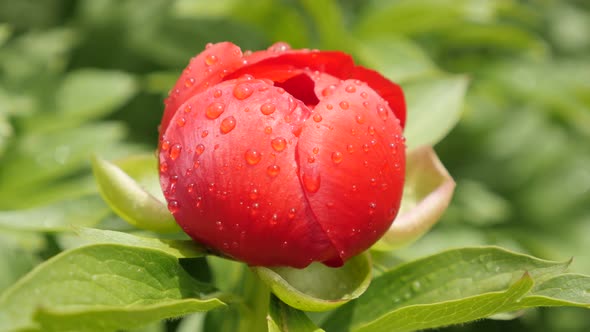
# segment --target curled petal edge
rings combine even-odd
[[[407,155],[406,180],[400,211],[397,217],[388,231],[371,249],[378,250],[391,250],[406,246],[417,240],[429,230],[440,218],[449,205],[454,192],[455,182],[430,146],[424,146],[409,151]]]

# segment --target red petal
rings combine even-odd
[[[315,216],[339,253],[340,260],[332,260],[326,263],[330,265],[337,265],[368,248],[383,235],[389,227],[399,208],[403,186],[405,159],[405,150],[401,127],[384,100],[367,85],[354,80],[346,80],[336,87],[331,95],[324,97],[316,107],[311,117],[304,125],[299,141],[298,152],[301,182],[306,191],[306,197]]]
[[[311,261],[324,260],[336,256],[335,250],[315,219],[306,203],[297,175],[296,152],[298,137],[294,134],[309,115],[309,110],[282,90],[259,80],[241,81],[225,81],[189,99],[180,109],[191,106],[192,112],[176,112],[163,138],[170,143],[167,151],[161,150],[159,156],[161,168],[161,184],[176,219],[186,233],[198,241],[252,265],[286,265],[305,268]],[[176,146],[182,148],[179,153],[171,149]],[[216,98],[215,90],[221,90],[221,96]]]
[[[387,79],[377,72],[357,65],[354,69],[350,78],[354,79],[358,79],[365,82],[383,98],[387,101],[393,112],[400,121],[401,127],[404,128],[406,119],[406,106],[403,92],[400,86]]]
[[[166,105],[160,127],[160,133],[164,133],[169,124],[172,117],[178,110],[181,105],[189,98],[202,91],[222,81],[224,77],[243,65],[243,60],[242,53],[239,47],[229,42],[223,42],[208,46],[205,50],[191,60],[189,64],[171,90],[168,97],[165,102]]]

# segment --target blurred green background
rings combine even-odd
[[[399,258],[408,259],[453,246],[495,244],[549,259],[564,260],[574,256],[573,271],[590,274],[590,1],[546,0],[394,0],[348,1],[316,0],[248,1],[226,0],[127,1],[91,0],[0,0],[0,292],[39,262],[67,247],[58,235],[71,223],[113,228],[124,227],[97,195],[87,159],[93,151],[109,159],[155,149],[163,98],[190,58],[201,51],[207,42],[230,40],[245,49],[262,49],[281,39],[296,48],[340,49],[352,54],[358,62],[379,71],[409,90],[429,92],[423,101],[434,105],[445,98],[445,80],[469,79],[459,126],[435,148],[458,184],[452,205],[435,229],[411,247],[399,251]],[[587,311],[572,309],[530,310],[513,321],[489,320],[442,330],[451,331],[590,331],[590,318]]]

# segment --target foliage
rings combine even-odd
[[[367,1],[220,1],[52,0],[38,3],[1,0],[0,9],[0,330],[102,330],[139,329],[134,331],[286,330],[295,331],[406,331],[463,323],[488,317],[493,319],[440,330],[589,330],[590,256],[590,209],[590,6],[584,1],[373,0]],[[419,241],[393,251],[374,251],[351,261],[344,285],[337,284],[329,268],[305,274],[287,269],[248,269],[244,265],[211,255],[179,233],[161,235],[135,228],[113,214],[101,197],[91,170],[91,157],[106,169],[115,163],[144,187],[127,189],[158,199],[145,166],[152,162],[148,157],[128,158],[112,164],[105,161],[154,151],[164,95],[189,60],[209,42],[229,40],[247,49],[262,49],[281,39],[296,48],[340,49],[352,54],[358,62],[377,70],[403,86],[409,103],[407,137],[411,149],[431,144],[457,183],[455,197],[441,221]],[[322,294],[321,281],[343,292]],[[310,312],[330,308],[333,301],[346,304],[325,313]],[[127,220],[146,217],[127,210]],[[541,306],[569,306],[573,308],[528,309]],[[203,310],[176,321],[160,321]],[[366,274],[375,276],[364,293]],[[435,163],[419,159],[419,165]]]

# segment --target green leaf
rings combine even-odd
[[[459,119],[462,110],[463,100],[466,92],[468,80],[465,76],[452,76],[435,79],[426,80],[408,84],[403,87],[407,101],[408,117],[405,134],[408,149],[414,148],[425,145],[432,146],[439,142],[455,126]]]
[[[170,240],[138,236],[127,233],[108,230],[103,230],[91,228],[80,228],[75,230],[79,236],[89,244],[116,244],[160,250],[177,258],[189,258],[200,257],[206,254],[206,249],[197,243],[191,240]]]
[[[323,311],[333,309],[347,302],[360,296],[367,288],[371,280],[371,266],[369,254],[365,253],[351,259],[343,266],[339,268],[331,268],[319,263],[313,263],[304,269],[298,269],[283,267],[268,268],[264,267],[253,267],[253,269],[264,282],[268,284],[275,295],[290,306],[300,310],[309,311]]]
[[[137,90],[137,85],[134,79],[130,74],[119,71],[112,71],[89,69],[83,69],[68,73],[64,78],[62,83],[57,90],[57,113],[61,118],[74,119],[81,121],[92,119],[103,116],[119,107],[135,94]]]
[[[410,244],[422,236],[439,220],[449,204],[453,194],[455,183],[442,164],[431,147],[424,146],[409,152],[407,156],[406,176],[401,206],[399,213],[391,227],[373,248],[380,250],[389,250]]]
[[[590,309],[590,276],[575,274],[565,274],[557,276],[546,281],[537,286],[530,295],[526,296],[518,305],[524,308],[528,307],[547,306],[577,306]]]
[[[46,133],[35,133],[29,132],[20,138],[14,146],[15,151],[9,159],[4,159],[1,165],[0,182],[4,186],[0,196],[14,196],[14,191],[38,190],[37,183],[50,181],[79,170],[86,166],[88,159],[93,152],[104,154],[110,156],[117,155],[122,149],[129,152],[129,145],[118,142],[124,137],[126,129],[119,123],[96,123],[65,131]]]
[[[175,232],[180,230],[172,215],[168,210],[162,199],[157,199],[123,170],[114,164],[95,156],[92,160],[93,171],[103,198],[119,216],[131,224],[139,228],[160,232]],[[156,162],[153,156],[142,156],[130,160],[122,161],[121,164],[126,166],[137,178],[148,179],[152,174],[157,180]],[[161,191],[154,190],[152,185],[152,191],[161,193]]]
[[[400,83],[406,82],[435,75],[440,72],[435,65],[425,52],[416,44],[407,39],[387,37],[389,38],[377,38],[365,39],[360,43],[358,53],[360,54],[361,62],[368,67],[376,70],[389,79],[395,82]]]
[[[95,225],[103,218],[107,216],[110,212],[108,208],[97,195],[93,195],[80,198],[74,200],[62,201],[34,208],[19,210],[0,211],[0,228],[25,231],[38,231],[49,232],[72,231],[74,226],[91,226]]]
[[[211,287],[194,279],[181,267],[176,257],[161,250],[123,245],[101,244],[82,247],[61,253],[40,265],[0,296],[0,330],[7,331],[27,329],[33,331],[89,331],[126,329],[138,327],[162,319],[176,317],[193,312],[210,310],[225,304],[215,296]]]
[[[315,332],[324,331],[316,326],[304,313],[291,307],[280,301],[275,295],[271,296],[268,320],[268,328],[269,332]]]
[[[486,317],[498,313],[517,310],[523,308],[516,304],[533,287],[533,283],[541,283],[563,272],[569,264],[542,260],[495,247],[476,247],[450,250],[400,265],[376,278],[365,294],[356,301],[352,325],[354,331],[410,331],[437,327],[465,322]]]

